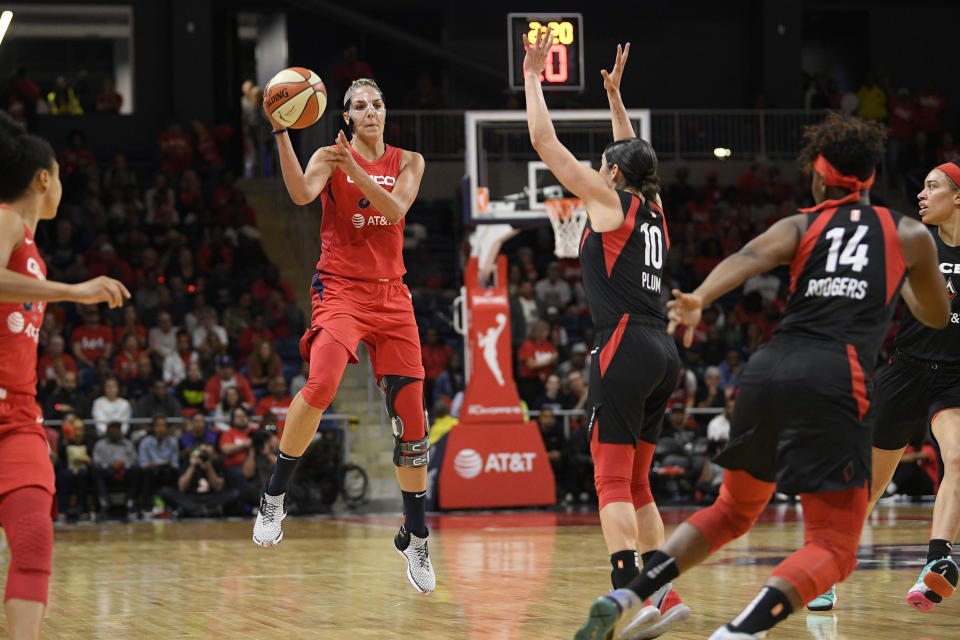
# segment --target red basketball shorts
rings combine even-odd
[[[55,494],[55,478],[48,445],[42,424],[42,414],[33,396],[25,394],[10,394],[0,402],[0,496],[25,486],[38,486],[51,494]]]
[[[311,325],[300,341],[300,353],[305,360],[309,360],[312,341],[320,331],[325,331],[348,350],[351,363],[358,363],[356,349],[361,341],[367,346],[374,374],[378,379],[385,375],[399,375],[424,379],[419,333],[413,310],[411,294],[400,279],[383,282],[360,281],[328,274],[316,273],[311,287],[312,307]]]

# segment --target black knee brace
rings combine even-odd
[[[392,431],[395,441],[395,446],[393,460],[395,466],[418,467],[426,467],[429,460],[429,439],[428,434],[429,428],[428,415],[424,406],[424,437],[418,440],[405,442],[401,439],[404,433],[404,423],[395,408],[395,400],[400,390],[407,385],[422,381],[420,379],[406,376],[386,375],[381,378],[380,385],[385,397],[385,401],[387,412],[391,419]]]

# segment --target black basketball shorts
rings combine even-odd
[[[873,427],[873,447],[886,450],[898,450],[910,444],[921,442],[934,416],[945,409],[960,408],[960,366],[918,360],[897,352],[889,363],[878,371],[875,380],[875,400],[870,412],[870,421]]]
[[[599,425],[598,439],[600,443],[637,445],[640,440],[656,445],[670,397],[676,387],[680,370],[679,354],[672,337],[667,334],[662,321],[644,318],[631,318],[622,322],[614,328],[598,330],[592,356],[587,408],[590,416],[589,429]]]
[[[865,486],[870,477],[870,428],[862,422],[869,403],[869,371],[866,375],[846,344],[789,336],[779,335],[751,358],[743,373],[732,419],[730,441],[716,459],[717,463],[730,470],[743,470],[759,480],[776,483],[781,491],[791,494],[827,492]]]

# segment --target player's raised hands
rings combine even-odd
[[[525,33],[522,40],[526,53],[523,64],[523,70],[525,74],[531,72],[539,75],[544,71],[547,57],[550,49],[553,44],[555,36],[553,31],[543,27],[538,34],[535,43],[531,44]]]
[[[72,285],[73,301],[85,304],[107,303],[110,308],[118,308],[123,306],[125,300],[130,298],[131,294],[121,282],[105,276],[100,276],[82,283]]]
[[[625,46],[617,45],[617,53],[614,66],[612,71],[600,70],[604,81],[604,87],[606,91],[611,92],[618,91],[619,89],[623,72],[628,56],[630,48],[629,41]]]
[[[338,167],[351,178],[355,178],[361,171],[353,154],[352,147],[344,132],[340,130],[333,146],[323,147],[320,151],[322,159],[331,163]]]
[[[666,303],[668,310],[668,325],[667,330],[670,335],[674,335],[677,326],[682,324],[690,329],[684,332],[683,341],[685,347],[691,347],[694,335],[693,329],[699,324],[703,306],[703,299],[699,295],[683,293],[675,288],[672,292],[674,298]]]

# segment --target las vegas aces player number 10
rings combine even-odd
[[[525,51],[523,45],[524,40],[532,44],[538,32],[543,28],[549,28],[556,35],[541,79],[543,90],[569,90],[582,91],[584,87],[583,64],[582,13],[509,13],[507,18],[508,36],[510,89],[517,91],[524,91],[523,62]]]

